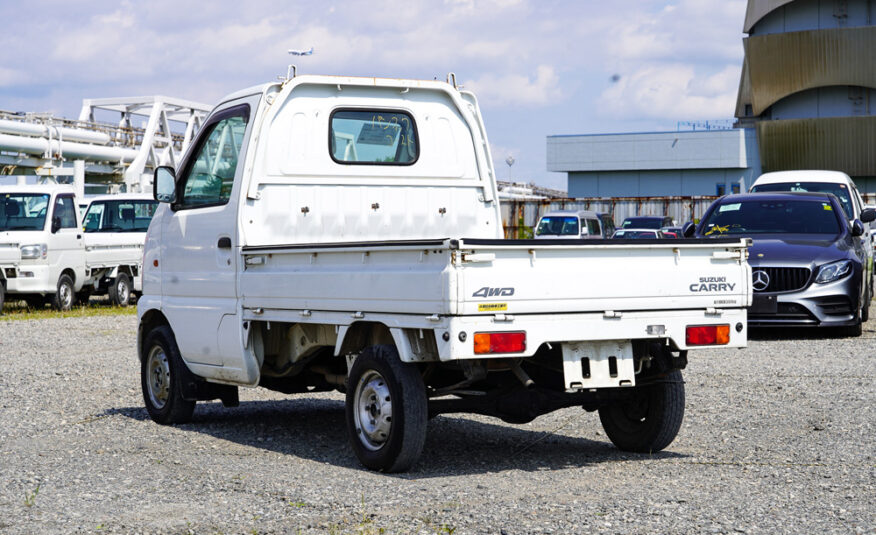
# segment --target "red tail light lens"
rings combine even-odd
[[[730,325],[705,325],[703,326],[688,326],[686,329],[686,344],[690,346],[697,345],[725,345],[729,343],[730,339]]]
[[[498,333],[475,333],[474,338],[474,351],[476,354],[497,353],[517,353],[525,351],[526,347],[526,336],[525,332],[500,332]]]

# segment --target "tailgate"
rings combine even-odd
[[[748,239],[700,240],[611,240],[562,243],[539,241],[460,240],[462,262],[457,263],[459,314],[507,313],[511,314],[721,308],[737,308],[751,305],[751,272],[746,260]]]

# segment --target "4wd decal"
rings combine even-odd
[[[472,297],[482,297],[484,298],[498,296],[503,296],[505,297],[514,295],[515,290],[513,287],[507,288],[497,288],[483,287],[478,290],[472,294]]]
[[[736,285],[735,283],[729,283],[726,281],[726,277],[699,277],[698,282],[691,284],[689,288],[691,292],[720,292],[733,291]]]

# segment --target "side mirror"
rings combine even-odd
[[[52,234],[56,233],[60,230],[61,226],[61,218],[57,216],[56,216],[52,218],[51,223],[51,232]]]
[[[876,211],[872,208],[866,208],[861,212],[859,220],[863,223],[869,223],[876,220]]]
[[[691,238],[695,236],[696,226],[693,222],[689,221],[683,225],[682,230],[682,234],[684,238]]]
[[[863,223],[860,220],[856,219],[852,222],[851,229],[851,235],[857,237],[863,235],[865,231]]]
[[[153,189],[153,196],[155,200],[159,202],[172,203],[176,202],[176,178],[174,168],[167,166],[160,166],[154,170]]]

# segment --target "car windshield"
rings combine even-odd
[[[579,233],[579,225],[578,218],[574,216],[548,216],[542,218],[538,225],[536,232],[536,236],[549,235],[570,235],[577,236]]]
[[[16,194],[6,193],[0,195],[0,231],[36,231],[44,229],[49,198],[49,194],[30,194],[26,193]]]
[[[742,235],[771,233],[790,234],[835,234],[840,233],[841,227],[831,203],[820,199],[806,200],[781,200],[777,201],[759,200],[735,200],[731,199],[717,206],[702,224],[701,231],[705,236]]]
[[[807,192],[830,193],[835,195],[839,200],[847,219],[852,219],[854,212],[852,205],[851,194],[846,184],[817,182],[788,182],[786,183],[777,183],[756,185],[750,190],[753,192]]]
[[[624,228],[658,229],[662,227],[662,218],[658,217],[631,217],[624,220],[622,226]]]
[[[99,232],[146,232],[157,207],[157,201],[143,199],[145,200],[118,200],[96,201],[91,203],[85,215],[84,229],[86,233]]]
[[[657,239],[657,233],[653,231],[643,230],[620,230],[615,233],[614,238],[623,239]]]

